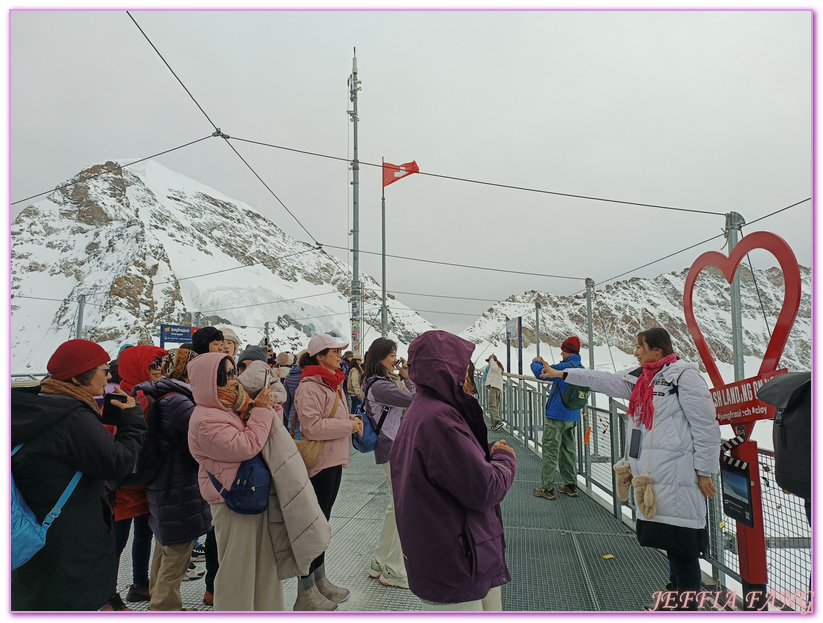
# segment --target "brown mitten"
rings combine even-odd
[[[616,474],[616,494],[621,501],[626,502],[629,495],[631,482],[633,477],[631,472],[629,463],[626,459],[622,459],[612,466]]]
[[[632,478],[632,484],[635,489],[635,499],[638,510],[642,513],[643,517],[647,519],[652,519],[656,514],[656,500],[651,477],[647,475],[643,475]]]

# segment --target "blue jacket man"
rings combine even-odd
[[[560,492],[573,497],[577,497],[576,472],[576,428],[581,416],[581,409],[569,409],[563,404],[561,395],[568,385],[563,379],[556,379],[552,387],[546,407],[542,443],[542,457],[541,486],[533,490],[533,495],[551,500],[557,499],[554,489],[555,481],[555,471],[559,471],[562,483],[558,488]],[[582,367],[579,353],[580,341],[578,337],[572,336],[565,340],[561,346],[562,361],[549,367],[558,370]],[[535,358],[530,365],[533,373],[538,379],[544,368],[550,366],[541,358]]]

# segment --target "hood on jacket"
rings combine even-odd
[[[216,381],[218,367],[225,358],[233,362],[231,357],[225,353],[203,353],[191,361],[187,366],[188,374],[194,400],[198,406],[220,409],[230,411],[219,402]]]
[[[263,389],[265,381],[266,374],[268,371],[269,385],[271,385],[277,374],[275,370],[271,369],[265,361],[257,360],[253,360],[247,366],[243,373],[238,376],[239,381],[250,397],[255,397]]]
[[[165,378],[158,381],[151,380],[136,385],[135,389],[141,390],[147,395],[156,400],[169,393],[174,392],[182,394],[192,399],[192,391],[190,385],[179,380]]]
[[[464,391],[463,384],[475,345],[468,341],[453,334],[439,330],[426,331],[416,338],[409,346],[409,377],[418,387],[419,391],[428,394],[454,408],[460,413],[485,451],[488,461],[490,457],[488,447],[488,432],[483,419],[482,408],[475,398]]]
[[[30,441],[45,432],[77,406],[87,404],[70,397],[56,394],[44,394],[38,395],[39,386],[34,387],[13,388],[10,393],[11,412],[10,425],[12,446]]]
[[[130,347],[122,351],[118,359],[118,372],[121,378],[121,388],[128,393],[138,384],[151,379],[149,366],[154,359],[162,359],[166,353],[164,349],[151,345],[139,345]]]

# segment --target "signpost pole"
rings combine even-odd
[[[736,272],[730,286],[732,339],[735,382],[745,378],[743,351],[742,316],[740,285],[740,275]],[[726,230],[730,255],[740,239],[741,227],[746,222],[738,212],[729,212],[726,218]]]
[[[506,360],[507,358],[506,367],[506,372],[511,374],[511,362],[510,343],[511,337],[509,329],[509,319],[507,315],[505,318],[505,327],[506,349]]]

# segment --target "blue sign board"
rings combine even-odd
[[[171,325],[161,324],[160,348],[164,348],[165,342],[180,344],[191,341],[192,331],[192,326]]]

